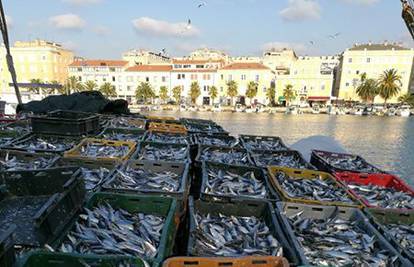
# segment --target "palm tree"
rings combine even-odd
[[[402,82],[402,77],[398,74],[396,69],[385,70],[384,72],[380,77],[378,82],[379,86],[379,94],[384,100],[384,105],[386,105],[388,99],[392,98],[398,95],[401,90]]]
[[[148,99],[153,100],[151,99],[155,97],[155,94],[153,90],[151,85],[147,82],[141,82],[138,86],[135,92],[136,99],[142,99],[146,104],[148,101]]]
[[[93,91],[97,89],[98,87],[97,83],[94,81],[90,80],[86,82],[83,85],[84,90],[87,91]]]
[[[117,95],[115,87],[111,83],[107,82],[103,84],[102,84],[99,90],[104,96],[109,97],[116,97]]]
[[[41,87],[35,86],[28,88],[28,92],[38,94],[40,93]],[[30,82],[32,85],[37,84],[43,84],[43,81],[40,79],[31,79]]]
[[[164,103],[165,105],[167,98],[168,100],[168,88],[165,86],[161,86],[160,89],[160,97],[161,99]]]
[[[196,101],[201,94],[201,90],[199,85],[198,82],[194,81],[195,82],[192,82],[190,90],[189,95],[191,99],[191,101],[194,105],[196,102]]]
[[[274,83],[273,82],[271,86],[266,92],[266,96],[269,101],[271,106],[274,106],[275,102],[275,96],[276,92]]]
[[[364,73],[361,76],[361,81],[359,85],[356,90],[357,95],[365,102],[370,103],[372,103],[377,95],[378,95],[378,87],[377,82],[373,79],[367,79],[367,75],[368,74]]]
[[[54,80],[49,83],[52,85],[56,85],[60,87],[61,87],[61,85],[59,81],[55,80]],[[54,88],[50,90],[52,94],[53,93],[60,92],[58,91],[62,89],[59,89]]]
[[[212,99],[212,103],[214,106],[214,101],[218,96],[218,92],[217,87],[213,86],[210,89],[210,90],[209,94],[211,99]]]
[[[78,78],[74,76],[70,76],[66,81],[64,86],[64,90],[61,91],[65,94],[70,94],[76,92],[80,92],[84,89],[82,84]]]
[[[256,82],[252,81],[251,80],[248,84],[246,92],[246,95],[249,99],[250,97],[250,104],[252,103],[252,99],[257,95],[258,91],[258,84]]]
[[[172,91],[173,91],[173,96],[177,103],[178,104],[180,104],[182,89],[182,87],[181,86],[177,86],[175,87],[174,87]]]
[[[233,98],[237,96],[238,94],[238,86],[236,82],[232,80],[230,81],[228,81],[226,85],[227,85],[227,96],[231,98],[232,106],[233,104]]]
[[[286,101],[286,103],[289,107],[290,104],[290,101],[295,99],[296,97],[296,91],[294,90],[292,85],[288,84],[285,88],[283,92],[283,95]]]
[[[403,95],[398,98],[398,101],[402,104],[408,104],[412,106],[414,106],[414,95],[411,94],[411,93],[407,93]]]

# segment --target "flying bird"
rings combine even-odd
[[[190,30],[192,26],[191,25],[191,19],[188,19],[188,21],[186,27],[187,30]]]
[[[197,7],[200,8],[204,6],[206,6],[206,2],[200,2]]]
[[[334,35],[329,35],[328,37],[332,39],[335,39],[341,35],[341,33],[337,32],[339,33],[332,34]]]
[[[313,45],[316,43],[313,41],[309,41],[310,44]]]
[[[161,50],[162,54],[166,54],[166,49],[164,48]]]

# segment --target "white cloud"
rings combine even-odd
[[[13,22],[14,22],[12,18],[13,17],[11,17],[7,15],[5,15],[5,17],[6,23],[8,27],[13,27]]]
[[[93,27],[93,31],[98,35],[102,36],[106,36],[110,34],[111,32],[111,31],[108,27],[102,26],[98,26],[94,28]]]
[[[62,0],[62,2],[72,4],[70,5],[75,5],[79,6],[83,5],[98,4],[102,2],[102,0]]]
[[[303,53],[307,52],[308,49],[304,44],[300,43],[296,43],[282,42],[276,41],[274,42],[270,42],[263,44],[261,48],[265,51],[274,48],[272,49],[280,50],[285,48],[289,48],[294,50],[297,53]]]
[[[62,43],[62,46],[67,49],[72,50],[78,50],[79,48],[78,44],[72,41],[66,41]]]
[[[288,0],[288,6],[284,9],[279,12],[279,14],[283,20],[288,21],[294,21],[313,20],[321,18],[321,8],[318,2],[311,0]]]
[[[64,14],[51,17],[49,19],[50,24],[54,26],[54,27],[58,29],[71,30],[79,30],[83,29],[86,23],[85,22],[81,17],[75,14],[74,14],[68,13],[70,14]]]
[[[340,0],[340,1],[352,4],[365,5],[370,5],[378,3],[381,0]]]
[[[132,21],[134,28],[138,31],[146,34],[155,36],[174,37],[191,37],[199,35],[200,33],[199,29],[192,24],[191,27],[187,27],[187,22],[183,22],[173,23],[165,21],[155,19],[147,17],[142,17]]]

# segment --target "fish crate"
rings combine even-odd
[[[243,148],[242,145],[237,138],[233,137],[234,136],[217,135],[202,133],[197,133],[193,135],[193,140],[194,144],[200,145],[215,146],[230,147]]]
[[[186,122],[184,124],[188,132],[188,133],[192,134],[197,133],[204,133],[216,135],[221,135],[228,136],[229,134],[229,132],[225,131],[222,127],[216,124],[202,124],[198,123]]]
[[[95,114],[80,112],[71,111],[65,110],[58,110],[50,112],[45,116],[31,116],[32,129],[33,133],[40,134],[52,134],[59,135],[80,136],[90,134],[95,134],[99,132],[100,126],[99,119],[99,115]]]
[[[133,194],[158,195],[169,196],[177,199],[178,204],[177,210],[178,212],[185,211],[189,193],[190,183],[189,171],[190,167],[189,163],[179,163],[155,161],[130,160],[120,168],[113,171],[108,178],[102,187],[103,191],[107,192]],[[134,188],[126,186],[122,186],[122,180],[121,180],[123,173],[128,169],[145,172],[146,171],[156,174],[162,174],[169,172],[176,175],[179,183],[177,190],[171,191],[159,189],[149,186],[141,188]]]
[[[300,258],[303,266],[317,266],[317,264],[312,265],[305,253],[305,249],[298,239],[298,233],[289,221],[288,217],[300,216],[300,219],[331,220],[337,218],[357,227],[371,239],[375,241],[374,247],[379,250],[389,252],[389,257],[396,257],[395,265],[390,266],[403,266],[407,267],[412,265],[395,249],[392,246],[375,228],[369,221],[367,217],[363,214],[361,210],[356,208],[331,206],[324,206],[284,202],[279,202],[276,207],[277,207],[276,213],[281,213],[281,219],[286,228],[285,233],[292,237],[291,242],[298,252]],[[310,251],[315,253],[318,251],[310,249]],[[321,238],[325,236],[321,233],[319,233]],[[315,239],[311,242],[317,244]],[[322,251],[317,254],[322,256]],[[325,241],[329,244],[331,241]],[[359,265],[351,265],[354,266],[361,266]],[[369,252],[363,252],[366,254]]]
[[[187,134],[187,130],[185,126],[177,124],[151,122],[148,127],[148,131],[152,132],[165,133],[172,133],[185,135]]]
[[[5,267],[11,267],[15,266],[16,257],[15,253],[14,244],[14,238],[13,234],[16,229],[16,225],[12,225],[6,229],[4,232],[0,234],[0,266]]]
[[[147,130],[146,129],[147,125],[147,121],[146,120],[142,118],[128,117],[123,116],[121,117],[115,117],[109,120],[107,124],[107,128],[126,129],[130,130],[131,129]]]
[[[106,128],[103,132],[98,135],[97,138],[106,140],[119,141],[125,141],[138,143],[142,141],[146,132],[142,129],[131,129],[111,128]]]
[[[52,167],[60,157],[55,154],[37,153],[32,153],[19,151],[9,150],[0,150],[0,172],[32,170],[45,170]]]
[[[345,207],[362,208],[362,206],[358,200],[350,191],[346,189],[344,185],[336,180],[333,176],[328,173],[324,172],[309,170],[298,169],[269,166],[268,168],[269,180],[272,185],[278,192],[284,201],[289,202],[311,204],[309,205],[341,206]],[[275,175],[280,172],[294,180],[303,179],[307,180],[318,179],[323,181],[332,183],[332,187],[336,190],[343,191],[344,195],[350,199],[350,203],[337,201],[321,200],[314,200],[297,197],[290,195],[283,188]]]
[[[405,248],[402,243],[403,240],[399,239],[397,236],[393,236],[392,231],[392,225],[400,225],[408,227],[411,227],[411,235],[413,234],[412,231],[414,223],[414,212],[404,212],[386,209],[376,209],[368,208],[364,210],[367,216],[371,222],[376,228],[387,240],[391,245],[395,248],[405,257],[411,261],[414,266],[414,251],[413,247]]]
[[[200,195],[200,199],[207,201],[221,200],[230,202],[234,199],[245,200],[250,200],[261,199],[271,201],[281,201],[278,195],[271,185],[266,174],[262,169],[254,167],[235,166],[219,163],[208,162],[204,161],[202,164],[202,181]],[[226,192],[208,192],[209,177],[210,171],[218,172],[222,172],[225,176],[227,172],[229,176],[234,178],[234,175],[238,175],[243,176],[252,173],[255,179],[262,183],[263,192],[265,192],[265,196],[253,196],[246,193],[235,194],[233,195]]]
[[[384,173],[384,172],[366,161],[366,160],[359,156],[350,154],[338,153],[317,150],[313,150],[311,154],[311,163],[319,170],[328,172],[332,173],[337,172],[351,172],[372,173]],[[350,161],[357,162],[359,166],[354,168],[345,168],[338,165],[342,161],[346,161]],[[337,164],[331,163],[329,162],[329,158],[338,162]]]
[[[66,151],[71,149],[75,146],[80,142],[80,138],[71,136],[48,135],[38,134],[27,134],[15,140],[3,148],[10,150],[14,150],[30,152],[35,153],[57,153],[62,154]]]
[[[178,225],[180,220],[176,212],[177,204],[175,199],[167,197],[140,195],[119,194],[113,193],[102,192],[93,194],[91,198],[86,203],[84,207],[90,210],[101,204],[108,204],[115,209],[120,209],[132,213],[142,213],[149,215],[161,216],[165,219],[161,234],[156,256],[152,258],[144,256],[142,257],[134,255],[107,253],[98,254],[94,253],[79,253],[75,252],[69,253],[62,253],[75,258],[81,259],[84,257],[120,256],[125,256],[139,258],[150,264],[144,266],[152,266],[156,267],[160,266],[163,261],[173,253],[174,241],[176,236]],[[68,224],[58,237],[51,243],[53,248],[58,252],[67,235],[75,228],[78,220],[81,219],[81,211],[79,211],[72,221]]]
[[[79,178],[84,181],[86,191],[89,193],[95,192],[100,190],[102,185],[107,179],[114,169],[118,167],[118,163],[110,161],[103,161],[94,159],[90,159],[84,160],[85,159],[67,158],[59,158],[53,166],[54,167],[69,167],[80,168],[75,172],[74,176]],[[92,177],[95,175],[101,176],[98,181],[92,180]],[[89,172],[89,176],[87,173],[84,172]]]
[[[16,267],[87,267],[91,266],[96,267],[119,267],[124,266],[143,267],[147,267],[146,263],[142,259],[131,257],[122,256],[90,255],[76,255],[64,253],[60,253],[41,251],[35,251],[24,257],[20,260]]]
[[[198,153],[195,160],[196,167],[201,168],[201,163],[204,161],[223,163],[231,165],[242,166],[254,166],[247,150],[240,148],[223,147],[219,146],[214,146],[198,145]]]
[[[177,119],[173,117],[155,116],[146,116],[148,123],[153,123],[151,122],[158,123],[175,124],[181,125],[182,124],[180,120],[177,120]]]
[[[14,240],[14,244],[24,248],[32,248],[41,247],[45,244],[51,241],[61,232],[63,228],[72,218],[76,212],[80,209],[84,199],[85,193],[83,182],[73,176],[77,168],[55,168],[44,171],[25,171],[4,173],[0,174],[2,181],[0,197],[0,235],[4,234],[10,226],[15,225],[16,229],[12,233]]]
[[[21,133],[17,131],[11,130],[0,130],[0,146],[1,148],[6,147],[10,145],[21,137]]]
[[[174,144],[181,144],[190,145],[191,143],[190,137],[188,135],[184,135],[175,133],[152,132],[150,131],[148,132],[147,132],[144,138],[144,141],[147,142],[167,143]]]
[[[263,256],[250,256],[248,257],[240,257],[236,258],[224,257],[211,258],[195,257],[181,257],[169,258],[163,263],[163,267],[188,267],[192,266],[197,267],[225,267],[223,266],[232,267],[290,267],[289,263],[286,258],[281,257]]]
[[[189,145],[177,144],[171,144],[151,142],[141,142],[136,152],[132,157],[132,159],[142,160],[157,161],[170,162],[187,163],[191,163],[190,153],[190,149]]]
[[[242,144],[245,149],[250,150],[260,150],[277,151],[281,151],[290,150],[284,143],[282,139],[280,137],[268,136],[264,136],[244,135],[240,135],[239,139],[240,139]]]
[[[398,192],[402,192],[406,193],[414,198],[414,191],[409,185],[399,178],[393,175],[389,174],[380,173],[374,174],[361,173],[345,172],[337,172],[333,174],[336,178],[336,179],[344,184],[348,187],[350,192],[367,208],[381,208],[381,207],[371,203],[369,199],[361,195],[350,187],[353,185],[370,185],[377,186],[382,188],[393,189]],[[414,209],[400,209],[394,208],[398,211],[411,210],[413,211]]]
[[[32,130],[31,123],[29,119],[26,119],[22,120],[17,120],[14,122],[3,124],[0,127],[0,131],[15,131],[20,133],[21,134],[26,134],[31,132]]]
[[[186,118],[180,118],[179,120],[183,123],[189,123],[204,124],[217,125],[214,121],[205,119]]]
[[[283,256],[289,261],[291,265],[296,266],[302,264],[295,249],[291,246],[289,240],[294,237],[286,236],[284,231],[285,227],[280,224],[281,221],[280,214],[275,212],[273,207],[270,202],[261,200],[232,200],[231,202],[194,200],[191,196],[189,199],[189,236],[186,256],[197,257],[211,257],[211,255],[205,255],[195,252],[196,238],[198,231],[196,219],[196,214],[207,216],[208,213],[212,216],[245,217],[249,217],[253,216],[263,221],[269,229],[271,233],[281,246],[283,251]],[[229,259],[233,257],[241,257],[244,255],[232,255]]]
[[[252,150],[249,154],[253,164],[258,167],[265,168],[269,166],[289,167],[290,168],[307,169],[314,170],[315,168],[304,159],[300,152],[293,150],[281,151]]]
[[[129,159],[131,155],[135,152],[137,144],[133,142],[119,141],[106,140],[89,138],[85,138],[75,147],[69,151],[65,152],[64,155],[65,158],[72,158],[86,160],[91,159],[95,159],[100,161],[115,162],[121,162]],[[127,150],[125,151],[124,155],[116,156],[84,156],[81,154],[84,147],[89,145],[96,146],[101,146],[102,148],[106,147],[110,147],[115,149],[118,148],[126,147]]]

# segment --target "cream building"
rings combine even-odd
[[[398,74],[402,76],[402,85],[400,95],[404,94],[408,92],[413,92],[412,84],[413,68],[414,50],[395,44],[388,43],[380,44],[369,44],[356,45],[343,52],[340,69],[340,74],[335,91],[335,96],[342,100],[351,101],[361,101],[355,92],[360,82],[361,74],[366,73],[368,78],[378,79],[385,70],[396,69]],[[375,99],[375,103],[383,103],[383,99],[378,96]],[[398,102],[398,97],[388,100],[392,104]]]
[[[207,48],[199,48],[201,49],[197,49],[190,53],[189,59],[196,60],[212,60],[228,62],[229,61],[229,57],[225,52],[218,50]]]
[[[129,65],[129,66],[140,65],[162,65],[167,64],[167,65],[171,64],[171,58],[165,55],[162,51],[158,53],[153,52],[142,49],[134,49],[126,52],[122,54],[122,58],[124,61],[128,61]]]

